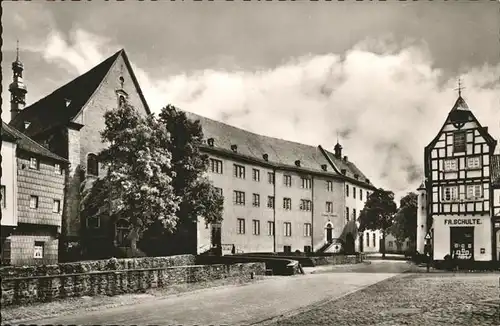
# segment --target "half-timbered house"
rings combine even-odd
[[[426,232],[418,232],[420,237],[428,234],[428,238],[432,241],[433,259],[437,261],[444,260],[446,255],[471,263],[478,262],[494,261],[496,249],[493,235],[492,198],[492,165],[493,155],[497,142],[488,132],[488,128],[481,125],[472,112],[463,98],[459,95],[444,124],[436,136],[425,149],[425,171],[426,183],[419,188],[419,213],[426,212],[426,221],[416,227],[423,228],[425,223]]]

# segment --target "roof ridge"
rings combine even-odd
[[[284,141],[290,143],[299,145],[303,146],[307,146],[313,148],[317,148],[317,146],[315,145],[311,145],[285,139],[259,134],[255,132],[247,130],[247,129],[239,127],[217,120],[203,116],[199,114],[188,111],[183,111],[189,114],[197,116],[211,121],[216,123],[225,125],[225,126],[243,131],[251,134],[256,136],[263,137],[276,140]]]
[[[121,49],[111,56],[105,59],[98,64],[94,66],[88,70],[84,73],[77,76],[61,86],[57,88],[53,91],[47,95],[43,97],[37,101],[26,107],[21,111],[22,113],[31,111],[36,109],[36,104],[38,104],[49,98],[62,90],[66,87],[80,80],[83,80],[83,78],[98,70],[106,64],[104,63],[114,62],[120,53],[125,50]],[[112,60],[110,59],[115,58]]]

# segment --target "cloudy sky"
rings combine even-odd
[[[27,102],[31,104],[123,48],[127,51],[151,109],[157,111],[168,103],[254,132],[332,149],[339,133],[344,152],[376,185],[390,189],[399,195],[417,188],[423,173],[423,148],[436,134],[457,97],[457,79],[461,75],[465,88],[463,96],[482,124],[489,126],[494,137],[500,137],[500,46],[498,34],[500,29],[499,3],[495,1],[387,2],[201,2],[53,2],[2,2],[3,46],[3,119],[9,119],[8,95],[5,91],[11,79],[10,63],[15,59],[16,38],[20,40],[21,58],[25,66],[25,79],[28,89]]]

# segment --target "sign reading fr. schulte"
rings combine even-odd
[[[461,218],[457,219],[444,219],[444,224],[447,225],[478,225],[482,224],[482,223],[481,219]]]

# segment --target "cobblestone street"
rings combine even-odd
[[[342,298],[313,308],[297,315],[266,323],[266,325],[402,325],[452,325],[457,326],[500,325],[500,293],[499,282],[500,274],[489,274],[473,273],[469,274],[433,273],[428,274],[412,273],[384,281]]]

